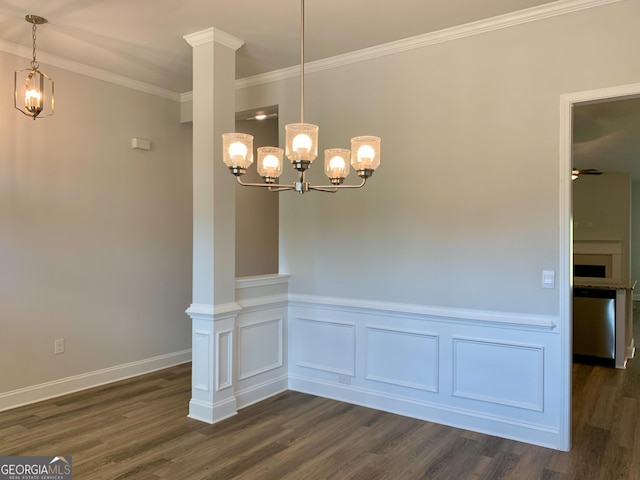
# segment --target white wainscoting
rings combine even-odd
[[[355,376],[355,324],[352,323],[297,317],[296,340],[293,345],[297,365],[341,375]]]
[[[233,357],[234,353],[233,344],[233,329],[227,329],[216,332],[216,344],[217,360],[216,364],[218,367],[216,370],[216,391],[220,391],[229,388],[233,386]]]
[[[211,384],[213,363],[212,358],[213,351],[212,334],[205,330],[194,328],[192,335],[192,345],[193,357],[198,360],[192,363],[192,388],[205,392],[211,391]]]
[[[544,347],[479,339],[453,337],[454,362],[453,367],[453,396],[478,400],[543,412]]]
[[[235,372],[237,380],[235,395],[240,409],[288,389],[288,353],[286,348],[288,335],[288,275],[267,275],[254,277],[246,277],[236,280],[236,299],[242,309],[236,320],[237,336],[236,351],[237,366]]]
[[[270,276],[244,278],[236,280],[236,303],[212,306],[192,305],[187,311],[192,320],[193,351],[192,397],[189,406],[189,417],[209,423],[214,423],[234,415],[239,409],[272,396],[287,389],[287,354],[285,349],[287,334],[287,291],[289,276]]]
[[[283,316],[272,317],[268,316],[264,319],[252,322],[245,322],[239,329],[238,351],[239,363],[239,381],[245,380],[283,367],[283,344],[284,320]]]
[[[366,326],[366,379],[391,384],[438,393],[439,389],[439,335],[405,330],[368,326]],[[407,365],[415,365],[416,368],[406,368]],[[385,356],[379,353],[385,351]]]
[[[287,294],[288,277],[265,277],[239,280],[236,287],[236,303],[212,307],[197,306],[190,309],[194,324],[194,375],[190,416],[212,423],[234,414],[236,410],[281,392],[287,388],[448,425],[553,448],[562,449],[561,409],[562,375],[556,367],[562,363],[558,316],[479,311]],[[207,365],[196,365],[196,357]]]
[[[557,316],[463,310],[295,295],[289,295],[289,388],[295,390],[471,430],[553,448],[562,448],[560,421],[561,376],[553,366],[560,364],[560,338]]]

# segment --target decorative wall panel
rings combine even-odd
[[[366,330],[366,379],[433,392],[438,392],[438,370],[439,366],[438,355],[438,336],[416,332],[368,326]]]
[[[283,317],[273,319],[269,319],[241,326],[238,330],[239,358],[239,379],[243,380],[262,373],[281,367],[283,364]]]
[[[537,411],[543,411],[543,394],[544,372],[543,366],[544,350],[542,346],[499,342],[480,339],[460,338],[453,338],[453,396],[460,397]]]
[[[296,353],[296,365],[339,374],[355,376],[355,323],[309,319],[297,317],[296,322],[296,342],[294,346]]]
[[[216,333],[216,347],[217,355],[216,388],[217,392],[230,387],[233,385],[233,330],[224,330]]]
[[[211,377],[212,358],[211,353],[211,337],[208,331],[193,331],[193,344],[192,349],[193,353],[192,372],[192,378],[193,388],[199,390],[207,392],[211,391],[211,385],[209,381]]]

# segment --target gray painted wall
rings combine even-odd
[[[279,194],[271,192],[264,188],[243,187],[237,184],[236,193],[236,277],[242,277],[278,273],[278,236]],[[236,121],[236,131],[254,135],[254,163],[242,180],[246,182],[263,183],[263,179],[257,174],[255,162],[257,158],[256,149],[262,146],[278,146],[278,117],[259,121]],[[285,168],[291,168],[285,158]],[[227,181],[234,181],[229,173]]]
[[[184,312],[191,300],[192,219],[191,126],[180,124],[178,103],[44,65],[40,67],[56,81],[56,115],[35,122],[12,108],[13,70],[25,68],[26,60],[0,52],[0,133],[0,366],[0,393],[24,387],[190,349],[190,321]],[[152,151],[131,150],[131,137],[151,139]],[[66,339],[66,353],[53,355],[54,339]]]
[[[291,293],[474,309],[556,315],[559,311],[558,289],[541,289],[542,270],[559,270],[559,107],[561,94],[640,82],[640,62],[629,61],[629,46],[640,43],[640,4],[634,0],[616,3],[309,74],[306,78],[306,121],[320,125],[320,147],[346,146],[353,135],[370,134],[382,136],[382,165],[364,189],[331,195],[280,196],[280,272],[291,274]],[[237,92],[236,110],[262,105],[279,104],[281,124],[297,120],[296,78],[242,89]],[[322,177],[322,167],[313,165],[311,179]]]

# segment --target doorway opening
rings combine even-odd
[[[559,270],[561,335],[562,341],[561,349],[562,353],[561,375],[562,379],[561,448],[568,451],[571,445],[571,391],[573,354],[572,349],[572,339],[573,331],[572,324],[573,276],[573,240],[572,191],[573,147],[573,112],[574,106],[587,103],[602,102],[609,100],[640,97],[640,83],[576,93],[561,96],[560,125],[560,258]]]

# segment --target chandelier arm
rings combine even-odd
[[[276,185],[268,185],[270,186],[269,191],[273,192],[288,191],[293,191],[296,189],[295,185],[285,185],[285,186],[278,184],[274,184]]]
[[[334,186],[313,186],[309,185],[309,190],[318,191],[328,193],[336,193],[338,189]]]
[[[366,183],[366,178],[363,177],[360,184],[346,185],[312,185],[307,182],[302,181],[292,185],[283,185],[275,183],[246,183],[241,180],[240,176],[236,176],[236,179],[239,184],[243,186],[263,188],[268,188],[270,192],[291,191],[297,191],[301,193],[312,190],[329,193],[335,193],[340,189],[355,189],[362,188]]]
[[[361,183],[353,185],[330,185],[332,186],[327,185],[323,185],[315,186],[311,185],[309,188],[312,190],[327,191],[334,192],[340,189],[353,189],[362,188],[366,183],[366,178],[362,178]]]
[[[34,121],[36,117],[35,117],[31,114],[19,109],[17,110],[24,115],[34,119]]]
[[[239,176],[236,176],[236,179],[239,184],[243,186],[269,188],[269,190],[274,192],[281,191],[291,190],[295,190],[295,185],[283,185],[272,183],[273,184],[265,183],[248,183],[242,182]]]

